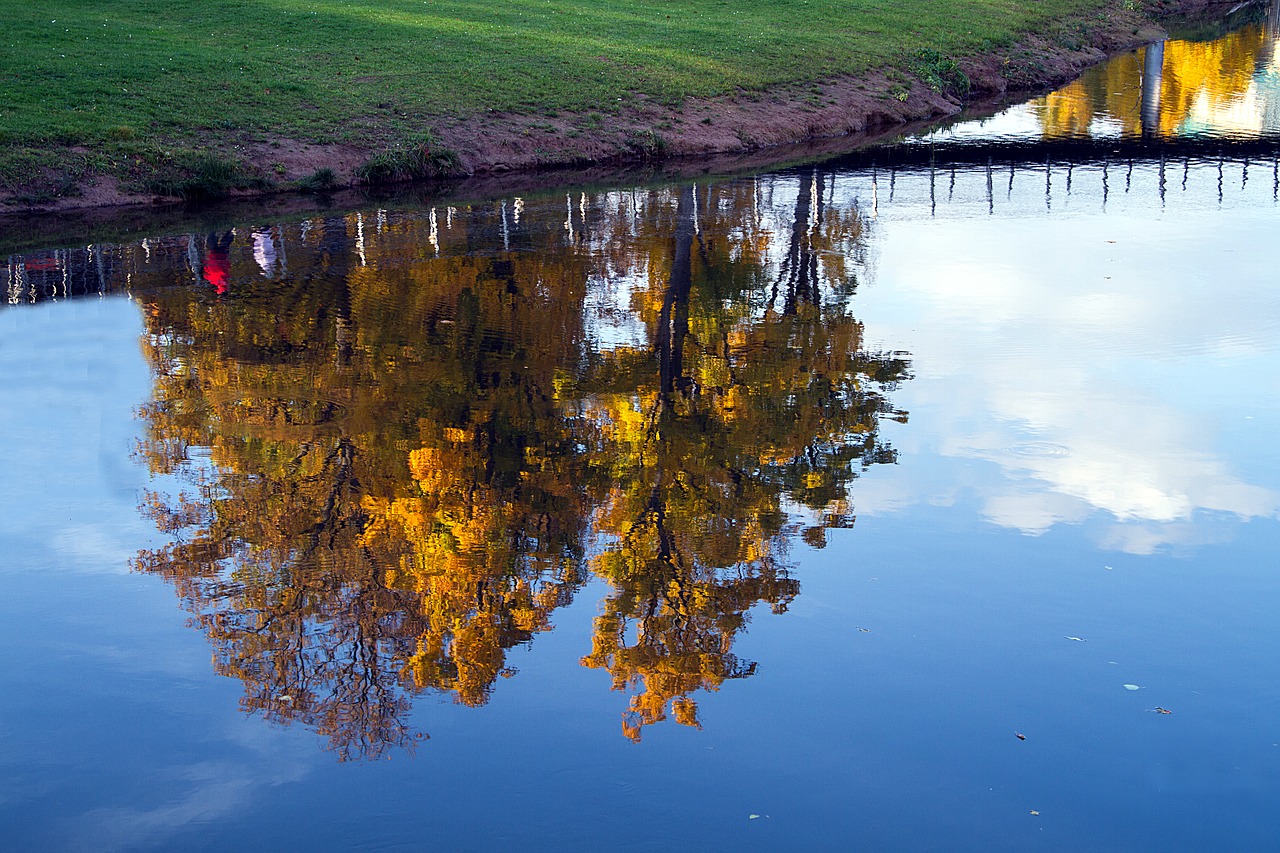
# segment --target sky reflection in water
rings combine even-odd
[[[1280,775],[1275,560],[1280,493],[1280,299],[1274,292],[1275,164],[1226,158],[955,169],[815,169],[662,188],[560,194],[423,210],[369,210],[199,234],[11,258],[0,349],[6,444],[2,453],[3,617],[4,822],[19,844],[99,849],[180,846],[705,847],[1028,849],[1261,849],[1280,831],[1270,800]],[[1213,46],[1166,44],[1162,100],[1162,136],[1198,127],[1206,104],[1267,104],[1271,38],[1256,26]],[[1021,125],[1051,134],[1133,123],[1136,56],[957,137]],[[1231,81],[1243,99],[1201,95],[1192,80]]]

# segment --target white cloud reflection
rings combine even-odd
[[[1276,390],[1280,369],[1280,307],[1270,267],[1271,210],[1246,205],[1225,215],[1189,196],[1184,209],[1162,214],[1153,197],[1139,214],[1050,215],[1025,209],[1017,219],[975,215],[971,205],[940,206],[936,220],[914,215],[882,223],[876,285],[860,294],[858,311],[874,344],[910,352],[917,377],[895,393],[895,403],[912,411],[910,423],[889,435],[905,456],[902,468],[863,483],[854,499],[861,513],[893,512],[913,503],[955,502],[963,493],[972,496],[989,522],[1038,536],[1058,524],[1104,520],[1103,546],[1134,553],[1222,538],[1224,531],[1207,516],[1224,513],[1243,520],[1280,515],[1275,471],[1259,470],[1248,435],[1263,439],[1277,424]]]
[[[260,804],[272,788],[302,781],[311,774],[317,757],[301,740],[281,737],[275,732],[261,728],[258,720],[239,721],[221,732],[227,758],[173,765],[153,771],[168,798],[149,807],[133,805],[92,809],[66,822],[64,839],[68,849],[98,852],[152,848],[175,849],[174,839],[199,827],[213,828],[242,811]]]

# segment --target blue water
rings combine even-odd
[[[246,682],[214,672],[210,643],[170,579],[137,570],[135,558],[172,540],[138,510],[147,489],[176,496],[182,478],[151,473],[143,453],[158,364],[147,357],[149,299],[246,323],[290,274],[320,289],[318,219],[273,224],[292,269],[256,260],[248,226],[236,228],[229,295],[218,297],[182,259],[188,240],[120,247],[105,295],[40,298],[0,309],[0,762],[0,846],[10,849],[391,849],[1260,850],[1280,848],[1280,620],[1280,449],[1280,307],[1272,251],[1278,208],[1269,174],[1245,180],[1241,162],[1189,164],[1161,197],[1157,162],[1138,162],[1127,189],[1095,163],[1065,174],[1033,164],[989,195],[982,167],[946,174],[818,167],[697,185],[698,240],[744,252],[751,239],[714,200],[754,198],[756,235],[773,247],[762,269],[777,274],[806,182],[820,187],[826,218],[800,221],[821,264],[843,263],[859,284],[838,306],[863,326],[861,348],[908,359],[910,377],[893,386],[876,428],[897,459],[866,466],[846,491],[854,523],[825,529],[825,548],[797,534],[815,512],[782,499],[790,524],[776,538],[800,591],[782,613],[755,603],[731,653],[758,665],[750,675],[694,691],[699,727],[678,724],[673,709],[633,743],[619,725],[634,690],[612,690],[610,673],[582,665],[613,583],[591,573],[543,629],[505,648],[505,676],[473,707],[447,689],[412,691],[405,719],[427,739],[342,762],[326,735],[304,719],[245,712]],[[455,211],[418,209],[343,213],[351,282],[407,268],[429,278],[451,257],[536,259],[583,276],[590,352],[650,346],[652,310],[631,296],[663,277],[665,237],[640,248],[635,235],[663,220],[621,214],[626,198],[676,212],[681,188],[626,189],[475,204],[468,214],[499,226],[450,243]],[[818,240],[839,217],[862,223],[856,240]],[[192,444],[196,470],[232,464]],[[240,427],[209,417],[206,433],[222,441]],[[559,233],[567,209],[563,257],[538,240]],[[631,260],[589,265],[612,250]]]

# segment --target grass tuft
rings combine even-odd
[[[634,155],[644,160],[661,159],[666,149],[666,141],[661,135],[652,130],[634,131],[629,133],[624,143],[627,149]]]
[[[297,181],[295,185],[298,190],[305,193],[320,193],[333,190],[337,184],[337,178],[335,173],[331,168],[323,167],[316,170],[311,174]]]
[[[910,65],[920,79],[931,89],[937,92],[962,97],[968,94],[971,84],[969,78],[960,68],[955,59],[932,48],[925,48],[915,52],[911,59]]]
[[[409,181],[454,174],[460,170],[460,162],[456,153],[439,145],[429,134],[407,143],[391,147],[372,156],[355,171],[356,178],[363,183],[374,185]]]
[[[264,189],[270,186],[270,181],[254,174],[238,161],[210,152],[183,152],[173,157],[143,182],[147,191],[160,195],[174,196],[189,200],[215,199],[225,197],[236,189]]]

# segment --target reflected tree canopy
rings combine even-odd
[[[147,510],[173,541],[138,558],[138,568],[168,577],[215,649],[216,667],[244,682],[244,709],[317,728],[343,758],[372,757],[417,741],[409,706],[415,693],[437,692],[469,706],[486,702],[498,678],[514,674],[506,651],[553,627],[553,615],[594,575],[609,584],[583,665],[607,671],[615,688],[630,695],[622,731],[638,741],[644,726],[667,718],[697,726],[697,695],[755,670],[732,649],[758,603],[781,613],[800,590],[786,559],[792,533],[820,547],[827,529],[853,523],[849,484],[865,466],[895,459],[877,431],[882,417],[904,419],[886,396],[909,368],[898,354],[867,353],[849,303],[861,261],[864,223],[854,205],[836,206],[829,177],[810,171],[800,177],[546,199],[398,214],[350,214],[271,229],[272,252],[235,235],[227,287],[159,287],[165,275],[200,274],[197,263],[156,267],[145,297],[147,354],[156,380],[142,453],[153,471],[185,485],[148,495]]]
[[[1169,40],[1113,59],[1088,71],[1076,81],[1031,103],[1046,139],[1089,135],[1096,132],[1163,138],[1197,135],[1210,129],[1250,137],[1280,130],[1280,69],[1277,65],[1276,46],[1279,36],[1277,4],[1270,4],[1268,20],[1249,25],[1212,40]]]

